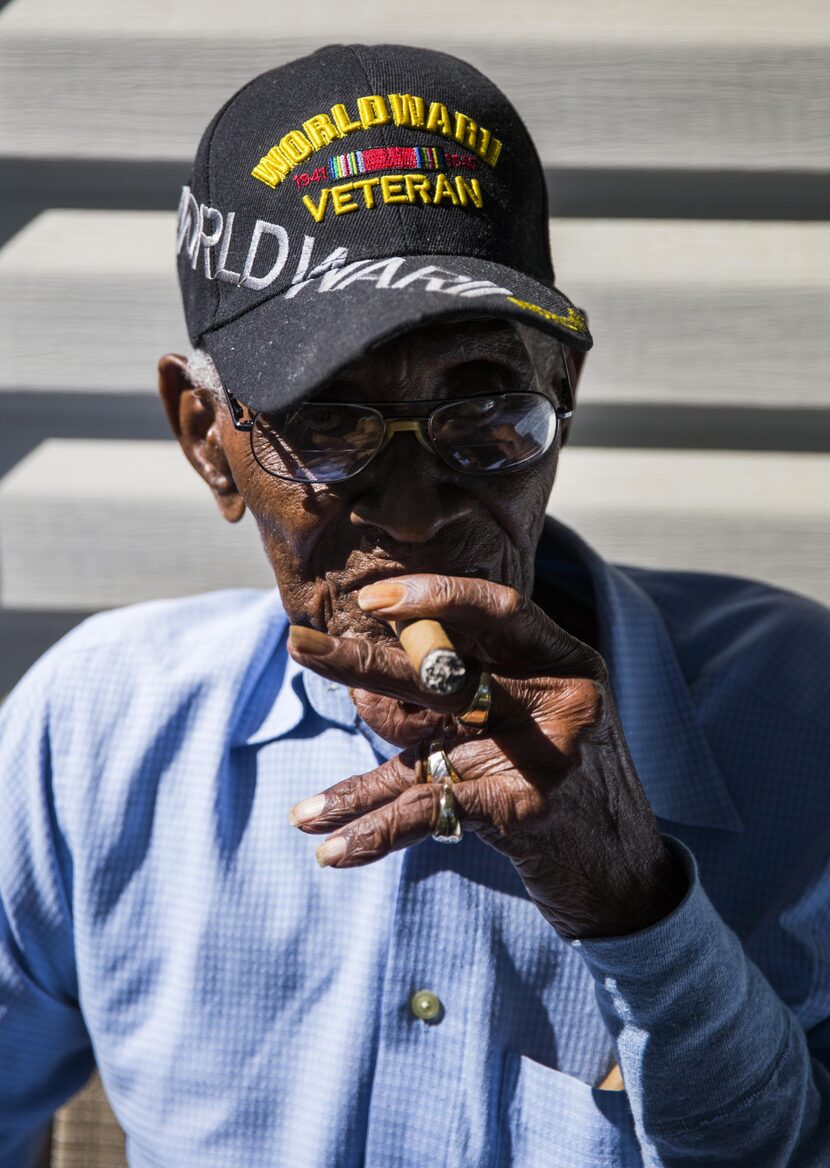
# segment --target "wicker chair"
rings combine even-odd
[[[124,1136],[111,1110],[97,1072],[84,1088],[56,1113],[52,1127],[51,1158],[44,1161],[44,1167],[55,1168],[127,1168]]]

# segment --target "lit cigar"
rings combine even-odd
[[[395,631],[424,688],[433,693],[443,695],[456,693],[463,688],[466,678],[465,666],[441,624],[437,621],[429,619],[394,622]]]

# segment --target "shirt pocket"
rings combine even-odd
[[[633,1120],[626,1092],[600,1090],[523,1055],[507,1052],[504,1057],[499,1107],[500,1143],[499,1168],[643,1168],[634,1129]]]

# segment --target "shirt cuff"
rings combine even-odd
[[[734,1126],[741,1114],[749,1124],[747,1111],[755,1113],[766,1087],[780,1075],[784,1063],[800,1078],[803,1037],[794,1034],[793,1018],[755,965],[746,957],[739,939],[718,914],[701,885],[696,861],[687,847],[673,836],[662,836],[689,878],[689,889],[680,904],[663,919],[635,933],[615,937],[577,939],[569,942],[580,954],[595,981],[599,1008],[617,1047],[622,1075],[640,1133],[680,1133],[695,1124]]]
[[[686,877],[687,890],[683,898],[671,912],[656,922],[636,932],[604,938],[589,938],[575,939],[568,942],[572,947],[582,950],[582,955],[590,965],[595,962],[598,968],[608,961],[612,966],[616,960],[624,961],[630,956],[632,961],[641,962],[643,951],[650,957],[655,947],[674,940],[673,932],[682,934],[707,912],[701,901],[705,901],[710,911],[714,911],[700,884],[697,863],[688,847],[673,836],[662,834],[661,838]]]

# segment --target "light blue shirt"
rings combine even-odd
[[[567,943],[541,918],[510,862],[470,833],[453,849],[427,840],[364,868],[320,870],[311,838],[289,825],[288,808],[341,778],[368,770],[393,749],[358,725],[346,692],[297,667],[285,652],[286,622],[276,591],[234,590],[133,606],[89,618],[42,657],[5,701],[0,723],[0,1166],[21,1168],[50,1113],[85,1081],[96,1061],[136,1168],[635,1168],[639,1166],[814,1168],[830,1165],[830,612],[810,600],[736,577],[612,566],[567,528],[550,522],[540,548],[537,569],[582,596],[593,586],[603,652],[632,758],[664,833],[689,874],[690,891],[675,912],[647,930],[624,937]],[[437,994],[443,1009],[432,1023],[414,1016],[409,999],[420,988]],[[621,1063],[625,1092],[595,1089],[616,1060]]]

